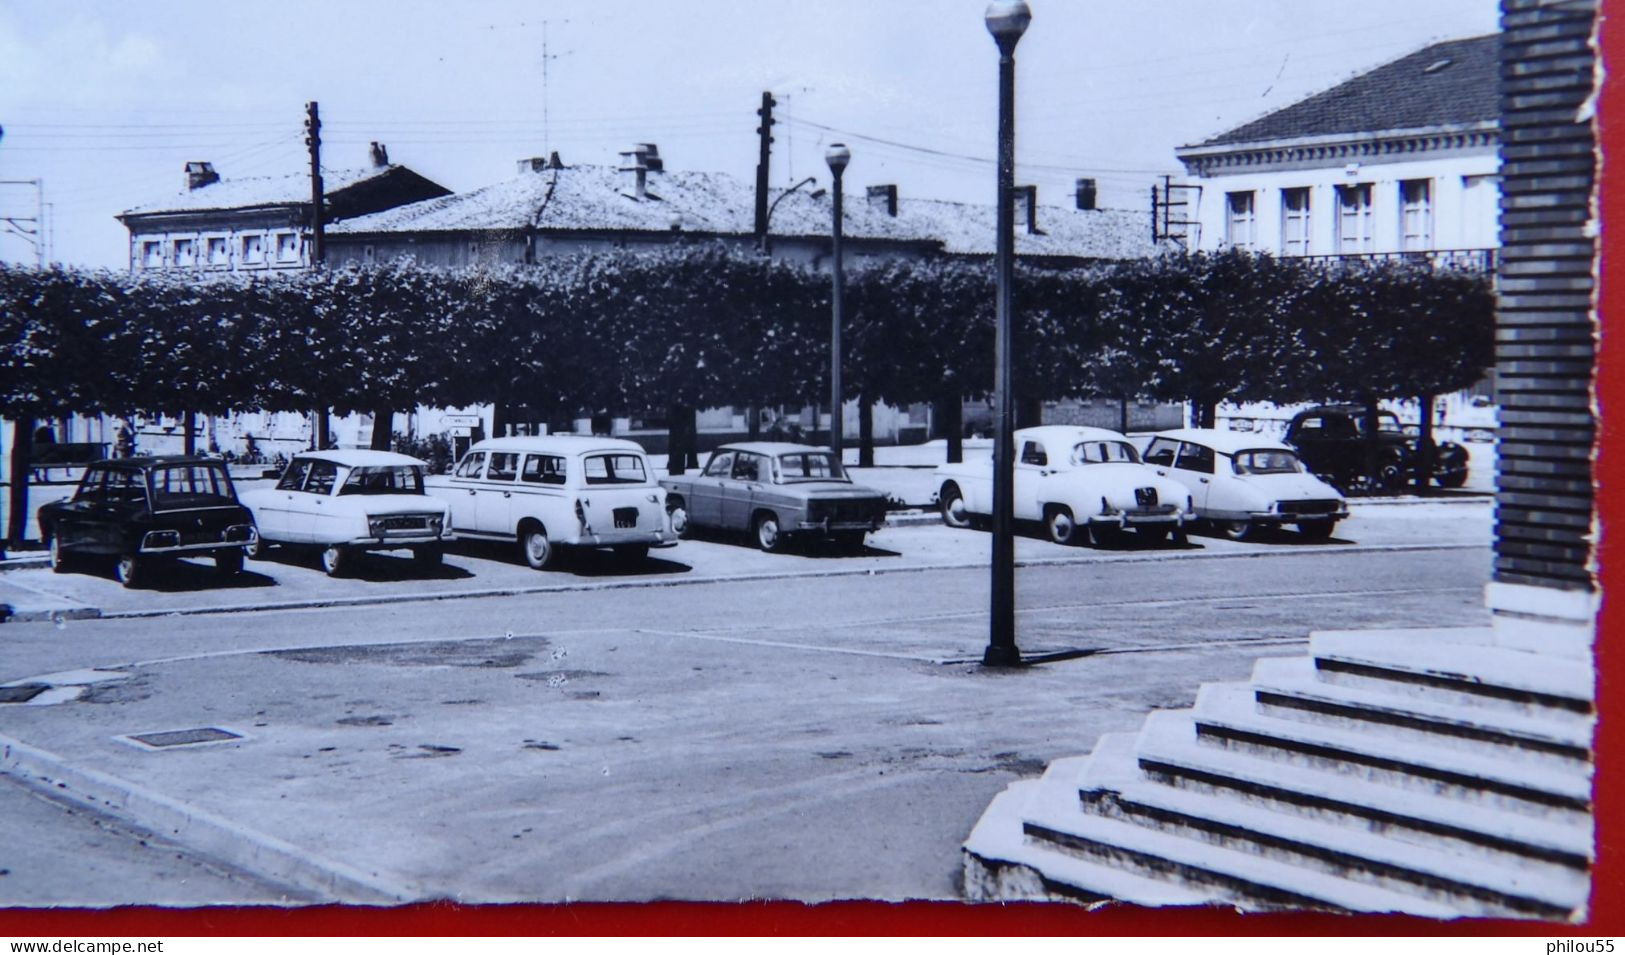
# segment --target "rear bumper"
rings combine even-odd
[[[1123,527],[1152,526],[1181,527],[1194,518],[1189,512],[1175,511],[1168,513],[1147,513],[1121,512],[1114,514],[1099,514],[1089,517],[1090,525],[1099,525]]]
[[[138,545],[137,553],[143,556],[167,556],[215,552],[243,547],[249,540],[252,532],[252,524],[235,524],[227,527],[221,532],[221,538],[217,540],[188,543],[166,543],[172,535],[178,542],[179,533],[171,531],[156,531],[145,534]]]
[[[804,534],[820,534],[827,535],[840,532],[872,532],[885,524],[884,520],[879,521],[843,520],[825,520],[823,521],[801,521],[793,528],[794,532]]]
[[[645,545],[658,548],[675,546],[678,541],[676,534],[668,530],[662,529],[657,531],[615,530],[599,533],[583,533],[559,542],[568,546],[591,547],[610,547],[628,545]]]

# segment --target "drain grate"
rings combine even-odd
[[[132,734],[124,738],[148,748],[159,749],[224,742],[243,739],[245,735],[216,727],[203,727],[180,730],[137,734]]]
[[[48,684],[32,683],[0,687],[0,703],[26,703],[33,699],[41,693],[50,688]]]

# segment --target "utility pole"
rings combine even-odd
[[[43,180],[37,178],[26,180],[0,180],[0,186],[33,186],[36,194],[35,215],[31,217],[26,216],[10,215],[0,212],[0,227],[30,243],[35,250],[37,267],[43,267],[46,262],[45,203],[43,197]]]
[[[306,133],[305,142],[309,150],[311,191],[311,219],[312,241],[310,253],[311,265],[319,265],[324,259],[323,205],[324,191],[320,168],[320,132],[319,105],[315,100],[306,104],[307,119],[305,123]]]
[[[757,131],[760,137],[759,158],[756,175],[755,212],[755,234],[760,241],[767,233],[768,212],[769,165],[773,139],[771,131],[774,124],[773,111],[776,101],[770,92],[764,91],[758,114],[762,119]]]

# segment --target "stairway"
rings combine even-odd
[[[1491,628],[1317,633],[1307,658],[1260,659],[1248,684],[1205,684],[1191,709],[1152,712],[1138,733],[1102,735],[1090,755],[1055,761],[1039,779],[1016,782],[992,801],[964,846],[966,895],[973,900],[1053,899],[1162,905],[1218,904],[1252,910],[1289,908],[1560,920],[1584,917],[1593,852],[1592,791],[1593,675],[1589,663],[1496,645]]]

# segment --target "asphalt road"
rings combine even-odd
[[[1017,672],[987,672],[975,664],[986,641],[987,572],[980,568],[921,566],[904,573],[714,580],[689,586],[567,589],[481,599],[5,625],[0,684],[37,676],[83,695],[68,703],[0,707],[0,733],[227,821],[245,834],[296,847],[312,865],[348,866],[401,896],[490,901],[579,899],[950,898],[958,894],[959,844],[994,793],[1057,757],[1087,752],[1100,732],[1135,730],[1149,709],[1190,705],[1202,681],[1245,679],[1255,657],[1301,652],[1310,630],[1483,624],[1489,548],[1472,544],[1488,514],[1475,510],[1401,520],[1417,540],[1457,539],[1447,549],[1373,551],[1222,543],[1210,559],[1153,559],[1131,552],[1078,563],[1030,565],[1018,574],[1019,641],[1025,651],[1077,654]],[[243,738],[228,743],[148,752],[120,736],[201,726],[225,727]],[[284,893],[264,882],[225,879],[205,884],[216,902],[279,901]],[[0,877],[0,903],[34,905],[43,900],[16,892]],[[52,902],[88,901],[68,879]],[[138,881],[128,901],[159,901]],[[98,858],[109,851],[81,838],[81,851]]]

